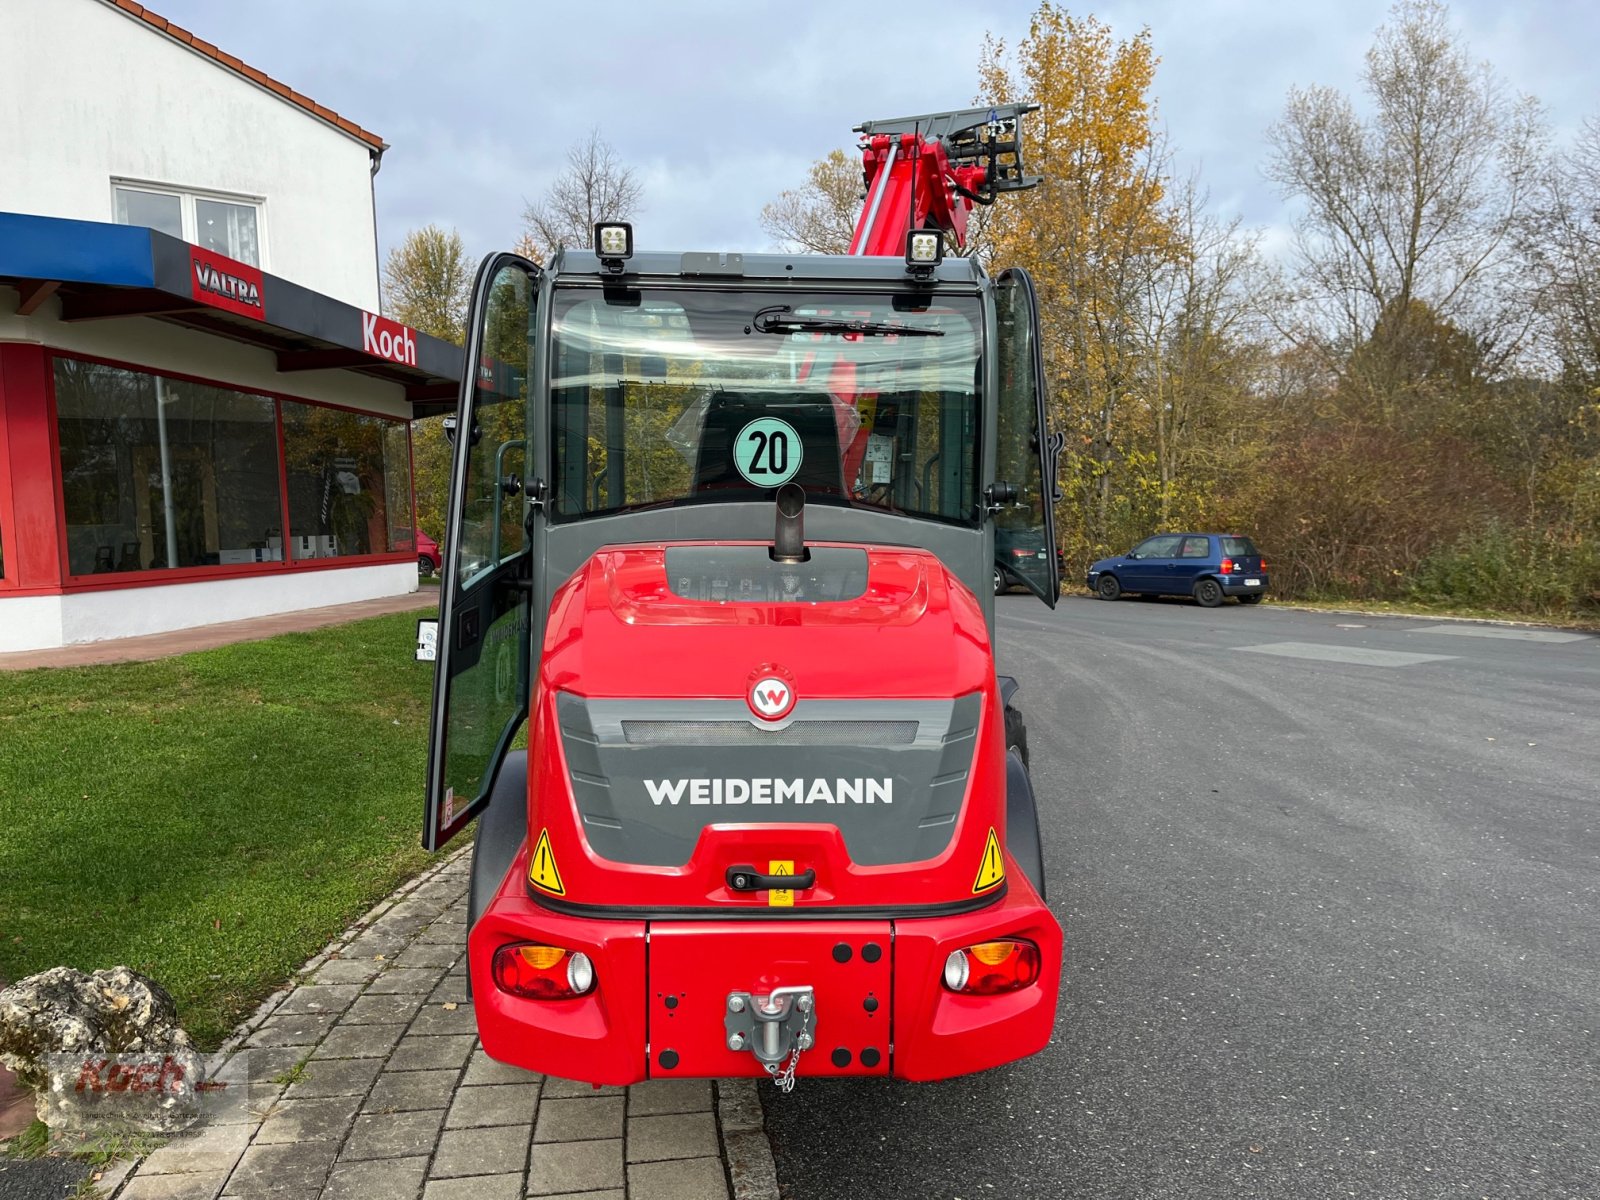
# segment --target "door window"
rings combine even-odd
[[[1013,269],[1001,275],[995,287],[998,379],[995,481],[1015,487],[1015,500],[995,512],[997,559],[1030,590],[1053,607],[1059,591],[1059,572],[1054,543],[1054,443],[1044,427],[1042,360],[1038,343],[1037,312],[1032,283],[1024,272]],[[1047,490],[1046,461],[1051,462]]]
[[[496,255],[480,270],[468,323],[467,372],[456,414],[455,451],[433,707],[428,799],[423,843],[431,850],[443,845],[483,807],[508,748],[527,711],[529,682],[530,577],[528,557],[526,447],[531,353],[538,279],[534,265],[512,255]]]
[[[1183,540],[1180,557],[1202,559],[1209,557],[1210,552],[1209,543],[1209,538],[1204,536],[1191,536]]]
[[[1159,535],[1143,541],[1130,553],[1130,557],[1141,559],[1166,558],[1176,557],[1181,540],[1181,535]]]

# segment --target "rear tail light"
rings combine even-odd
[[[1259,561],[1259,571],[1263,573],[1267,573],[1267,561],[1262,557]]]
[[[1232,559],[1228,557],[1224,557],[1221,562],[1221,572],[1225,574],[1230,573],[1234,570],[1235,565]]]
[[[1034,556],[1036,552],[1028,549],[1013,548],[1011,553],[1015,557],[1021,558]]]
[[[584,995],[594,988],[594,971],[592,962],[586,954],[554,946],[531,943],[517,943],[500,947],[492,958],[492,974],[496,986],[509,993],[531,999],[566,999]]]
[[[951,991],[972,995],[995,995],[1018,990],[1035,982],[1040,974],[1040,954],[1038,948],[1029,942],[1018,940],[1001,940],[982,943],[954,951],[947,957],[943,972],[943,984]]]

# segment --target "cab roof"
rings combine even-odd
[[[893,257],[801,254],[637,251],[626,261],[621,276],[604,270],[597,255],[591,249],[561,249],[553,258],[548,270],[563,280],[586,277],[622,281],[675,279],[709,281],[721,279],[798,280],[832,283],[912,284],[903,259]],[[979,286],[988,278],[981,263],[969,257],[947,257],[934,268],[934,284]]]

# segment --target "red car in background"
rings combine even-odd
[[[428,576],[437,574],[442,560],[440,547],[437,542],[420,529],[415,529],[415,543],[418,555],[419,575]]]

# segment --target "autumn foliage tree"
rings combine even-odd
[[[383,304],[387,315],[422,332],[459,344],[463,339],[463,328],[469,299],[473,267],[459,233],[430,224],[410,232],[389,252],[383,275]]]
[[[1068,433],[1056,527],[1073,577],[1087,561],[1162,529],[1230,529],[1255,536],[1271,561],[1277,594],[1439,602],[1537,613],[1600,609],[1600,116],[1567,149],[1548,151],[1536,101],[1509,93],[1491,66],[1476,60],[1441,0],[1397,0],[1366,52],[1359,96],[1308,83],[1290,90],[1263,168],[1301,212],[1294,245],[1265,262],[1255,233],[1213,212],[1198,178],[1179,175],[1157,119],[1155,40],[1148,29],[1120,37],[1107,24],[1041,0],[1021,38],[981,45],[977,104],[1030,101],[1042,107],[1024,121],[1025,161],[1044,183],[977,211],[967,246],[991,271],[1023,266],[1036,283],[1053,426]],[[809,182],[766,207],[767,232],[790,248],[830,251],[849,241],[857,171],[846,152],[814,164]]]
[[[464,324],[469,303],[473,269],[459,233],[430,224],[412,231],[388,253],[383,280],[385,314],[426,334],[459,344],[464,341]],[[418,526],[437,540],[442,539],[450,473],[450,449],[444,437],[441,417],[419,419],[412,423],[412,462]]]
[[[1150,465],[1147,448],[1133,444],[1127,411],[1140,386],[1142,302],[1150,273],[1183,253],[1163,202],[1167,186],[1167,150],[1156,127],[1150,94],[1156,63],[1148,30],[1121,41],[1095,17],[1078,18],[1046,0],[1034,14],[1028,33],[1013,47],[991,36],[982,50],[979,94],[991,102],[1032,101],[1042,108],[1027,119],[1025,158],[1045,180],[1037,190],[994,207],[985,227],[986,250],[994,267],[1025,266],[1039,290],[1043,343],[1057,417],[1069,440],[1062,464],[1066,509],[1057,515],[1070,557],[1076,562],[1131,536],[1150,519],[1130,474]]]

